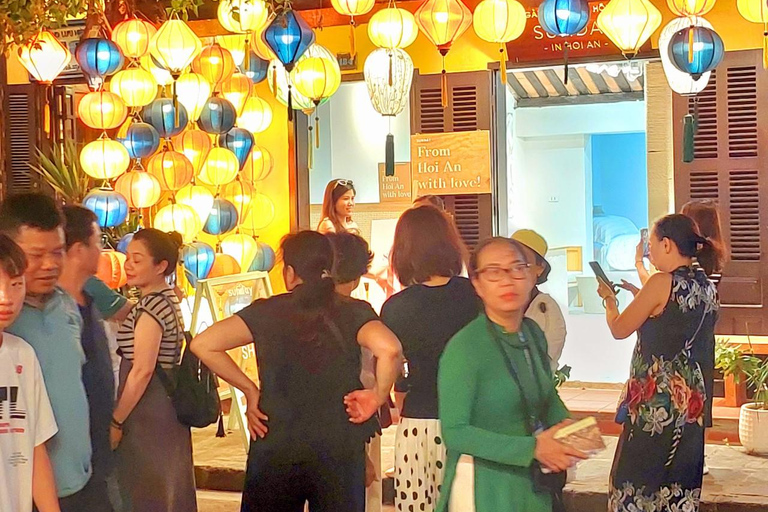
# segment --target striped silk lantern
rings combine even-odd
[[[115,183],[115,190],[123,196],[127,201],[129,206],[136,209],[148,208],[155,205],[159,200],[162,192],[160,183],[154,175],[142,170],[136,170],[126,173],[119,177]]]
[[[99,188],[89,192],[83,200],[83,206],[89,209],[95,213],[97,217],[100,228],[110,228],[124,223],[127,218],[128,212],[128,204],[125,198],[117,192],[108,188]]]
[[[195,174],[199,173],[203,163],[209,152],[212,146],[212,143],[209,135],[201,130],[195,129],[189,129],[176,136],[173,140],[174,148],[185,155],[192,163]]]
[[[241,269],[247,271],[258,251],[258,245],[256,241],[253,237],[238,233],[228,235],[221,240],[220,245],[222,253],[232,256],[237,262]]]
[[[86,94],[80,101],[77,108],[78,116],[88,127],[99,130],[111,130],[117,128],[125,121],[128,112],[126,104],[120,96],[108,91],[97,91]]]
[[[196,241],[184,245],[181,251],[181,260],[184,267],[188,272],[188,276],[192,285],[195,286],[198,279],[203,279],[207,278],[213,266],[215,255],[213,248],[204,242]]]
[[[194,170],[190,161],[181,153],[171,150],[166,147],[159,153],[153,156],[147,163],[147,171],[155,176],[164,190],[176,191],[188,184],[191,183],[194,177]]]
[[[257,241],[258,249],[253,259],[248,272],[260,271],[265,272],[269,272],[274,268],[276,257],[274,250],[266,243],[261,241]]]
[[[225,199],[221,198],[215,198],[210,213],[203,228],[204,232],[213,235],[222,235],[235,229],[238,224],[237,210],[233,204]]]
[[[75,53],[76,60],[82,71],[86,77],[92,90],[97,90],[101,88],[104,82],[105,77],[113,74],[123,67],[124,58],[117,44],[108,39],[100,38],[87,38],[78,44]]]
[[[111,289],[118,289],[124,286],[127,282],[127,278],[124,266],[126,261],[126,255],[117,251],[105,250],[100,253],[96,277],[106,284]]]

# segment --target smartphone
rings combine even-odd
[[[649,232],[648,228],[642,228],[641,231],[641,237],[643,245],[643,257],[648,258],[650,254],[649,243]]]
[[[592,260],[589,264],[593,271],[597,279],[605,284],[611,288],[616,295],[618,292],[618,287],[612,282],[610,280],[604,272],[602,268],[598,262]]]

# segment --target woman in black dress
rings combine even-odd
[[[624,339],[637,330],[638,339],[631,366],[631,373],[616,417],[624,426],[612,468],[609,491],[609,511],[616,512],[651,510],[662,512],[682,510],[696,512],[699,507],[704,459],[704,406],[707,396],[702,364],[708,359],[708,350],[712,343],[719,304],[715,287],[705,273],[720,262],[718,253],[708,240],[699,235],[692,220],[684,215],[675,214],[664,217],[655,224],[650,236],[650,254],[652,263],[660,271],[653,274],[624,312],[620,313],[614,291],[602,283],[598,292],[604,300],[607,322],[615,338]],[[694,259],[698,260],[704,268],[694,265]]]
[[[379,429],[374,414],[386,401],[401,367],[401,348],[398,339],[379,320],[368,303],[341,296],[334,291],[332,246],[328,238],[316,232],[305,231],[285,238],[281,247],[284,265],[283,275],[288,293],[256,301],[233,316],[211,326],[192,341],[191,348],[211,370],[245,394],[251,442],[242,505],[242,512],[302,512],[307,501],[311,512],[363,512],[365,508],[365,443]],[[260,373],[260,388],[245,375],[228,355],[227,350],[254,343]],[[365,390],[361,383],[361,346],[370,350],[377,359],[375,389]]]

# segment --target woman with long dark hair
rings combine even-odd
[[[398,339],[378,319],[368,303],[341,296],[335,292],[332,274],[335,254],[328,238],[312,230],[286,236],[281,245],[283,275],[288,293],[256,301],[233,316],[211,326],[192,341],[191,348],[212,371],[245,394],[251,443],[242,504],[243,512],[301,512],[306,501],[311,512],[363,512],[365,508],[365,443],[379,430],[374,414],[386,401],[401,366],[401,348]],[[251,381],[226,352],[255,342],[261,388]],[[377,359],[375,389],[365,390],[361,383],[361,347],[369,349]]]
[[[623,428],[610,477],[609,510],[615,512],[634,510],[698,510],[703,476],[705,409],[707,394],[705,373],[714,339],[714,328],[719,307],[715,286],[706,276],[721,264],[721,256],[711,242],[699,234],[692,219],[682,214],[673,214],[662,218],[656,223],[649,236],[650,260],[659,272],[654,273],[625,310],[620,313],[614,290],[601,282],[598,292],[604,300],[608,325],[615,339],[624,339],[637,332],[638,338],[631,365],[631,373],[617,417]]]
[[[340,179],[334,179],[328,183],[325,190],[322,208],[322,218],[318,226],[317,231],[321,233],[333,233],[350,232],[354,234],[360,234],[359,228],[352,218],[352,213],[354,209],[356,192],[352,180]]]

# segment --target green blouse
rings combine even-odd
[[[528,432],[520,391],[509,371],[499,347],[489,331],[487,317],[483,314],[456,334],[448,344],[441,358],[438,377],[439,409],[443,438],[446,444],[448,458],[438,511],[447,511],[457,464],[462,453],[474,457],[476,512],[550,512],[552,508],[550,495],[535,492],[529,469],[534,459],[535,439]],[[536,323],[526,318],[522,326],[523,338],[516,333],[506,333],[497,325],[491,324],[498,334],[508,358],[512,359],[529,402],[538,410],[541,399],[539,389],[550,394],[544,420],[548,427],[568,418],[568,412],[555,389],[548,361],[541,361],[539,354],[547,351],[546,338]],[[539,385],[534,382],[534,372],[524,371],[530,368],[524,348],[528,344]]]

